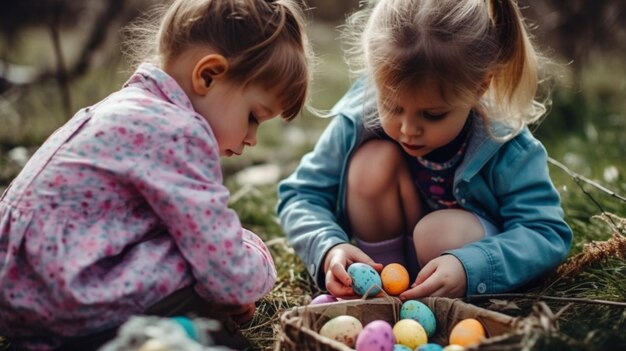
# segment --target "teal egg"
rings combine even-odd
[[[368,296],[373,296],[377,294],[381,291],[382,283],[381,278],[377,271],[370,266],[363,263],[353,263],[348,268],[348,273],[352,280],[353,289],[358,296],[364,296],[367,292]]]
[[[393,350],[394,351],[413,351],[412,349],[404,345],[400,344],[395,344]]]
[[[435,343],[426,343],[428,344],[424,344],[418,347],[415,351],[442,351],[443,349],[443,347]]]
[[[426,305],[421,302],[414,300],[408,300],[403,303],[400,312],[400,319],[412,319],[420,323],[426,332],[429,338],[434,335],[436,328],[436,319],[433,313]]]

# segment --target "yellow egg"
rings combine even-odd
[[[169,351],[170,349],[166,343],[165,342],[158,339],[149,339],[143,344],[141,346],[138,350],[139,351]]]
[[[350,347],[354,347],[358,335],[363,329],[361,322],[353,316],[345,315],[341,315],[331,319],[324,324],[320,330],[319,334],[321,335],[340,342]]]
[[[409,274],[405,267],[397,263],[391,263],[384,267],[381,273],[381,277],[383,288],[388,294],[393,295],[398,295],[406,290],[409,286]]]
[[[463,346],[452,344],[447,346],[441,351],[464,351],[466,350]]]
[[[404,319],[397,321],[393,328],[393,333],[397,344],[401,344],[413,349],[417,348],[419,346],[428,342],[426,331],[424,329],[417,321],[410,319]]]
[[[483,325],[477,320],[472,318],[468,318],[461,321],[455,325],[450,334],[449,343],[459,345],[465,347],[478,344],[486,337],[486,334]]]

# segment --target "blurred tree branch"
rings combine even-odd
[[[26,86],[55,78],[60,89],[63,105],[67,115],[71,115],[72,108],[69,90],[69,82],[87,72],[92,65],[95,54],[100,50],[107,39],[107,35],[113,27],[125,24],[135,13],[130,11],[123,0],[110,0],[100,6],[94,6],[93,1],[79,2],[64,0],[23,0],[12,2],[6,2],[6,6],[0,14],[0,23],[1,35],[7,48],[1,56],[0,83],[0,94],[14,86]],[[17,38],[25,29],[43,25],[47,27],[52,42],[56,63],[55,67],[26,67],[10,63],[9,56],[9,49],[15,45]],[[62,48],[61,29],[71,29],[79,23],[77,19],[96,10],[95,17],[88,29],[89,35],[79,50],[78,58],[70,62],[66,60]]]
[[[94,57],[104,46],[113,28],[124,25],[142,9],[156,2],[148,0],[87,0],[83,1],[61,0],[22,0],[18,1],[5,1],[0,15],[0,37],[3,49],[0,53],[0,94],[13,87],[27,86],[54,78],[61,88],[65,109],[71,109],[67,85],[75,78],[82,75],[93,65]],[[607,52],[626,58],[626,1],[622,0],[520,0],[522,11],[537,28],[533,31],[539,38],[539,43],[551,47],[560,57],[569,62],[576,79],[595,51]],[[53,67],[29,67],[11,61],[11,51],[25,30],[34,27],[46,28],[51,34],[57,64]],[[315,20],[323,20],[343,23],[346,15],[357,7],[358,0],[304,0],[311,9]],[[89,33],[78,54],[70,60],[62,52],[62,30],[75,28],[84,23],[88,16],[94,17],[87,26]]]

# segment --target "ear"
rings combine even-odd
[[[196,64],[192,72],[192,87],[194,92],[200,95],[205,95],[216,78],[217,79],[222,78],[228,70],[228,62],[224,56],[217,54],[210,54],[201,58]]]

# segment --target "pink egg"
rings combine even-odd
[[[392,351],[394,348],[395,339],[391,325],[385,321],[381,320],[376,320],[367,324],[359,334],[357,338],[355,347],[357,351]]]
[[[319,304],[324,303],[328,303],[335,302],[338,300],[333,295],[327,294],[321,294],[313,299],[310,304],[311,305]]]

